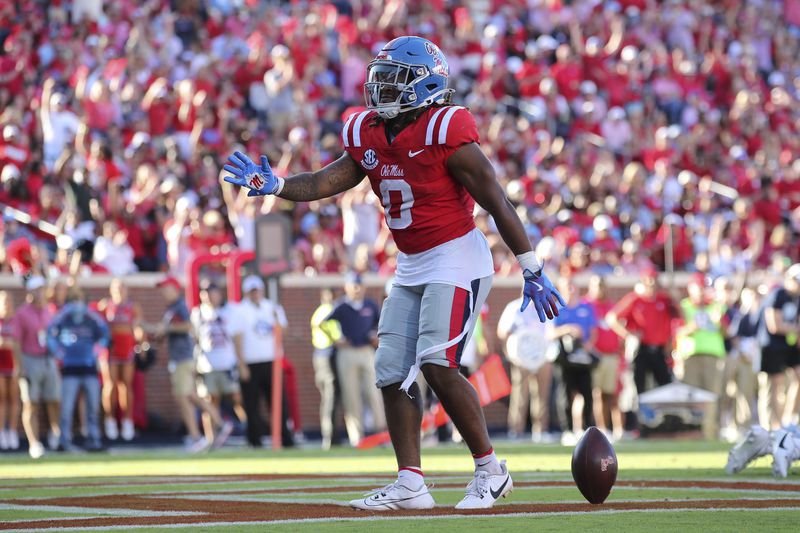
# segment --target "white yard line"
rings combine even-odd
[[[13,510],[46,511],[66,513],[87,514],[132,517],[149,517],[172,516],[192,516],[206,514],[201,512],[181,511],[153,511],[119,508],[102,508],[71,506],[45,505],[26,505],[20,504],[0,503],[0,510]],[[88,516],[85,518],[92,518],[92,516]]]
[[[477,517],[496,518],[529,518],[558,516],[593,515],[601,514],[608,515],[630,513],[661,513],[695,511],[708,511],[712,509],[688,507],[668,509],[654,509],[604,510],[577,512],[568,511],[556,512],[495,514],[491,515],[471,515],[459,514],[430,516],[426,515],[406,516],[374,515],[360,517],[289,519],[284,520],[237,522],[229,521],[198,523],[180,523],[160,525],[133,525],[82,527],[66,527],[38,528],[37,531],[120,531],[138,529],[150,529],[207,528],[216,527],[229,528],[239,526],[268,526],[284,524],[293,524],[341,522],[357,522],[420,520],[473,519]],[[714,509],[718,511],[751,511],[762,512],[789,511],[800,510],[800,507],[726,508]],[[29,529],[16,529],[7,531],[20,532],[29,532]]]

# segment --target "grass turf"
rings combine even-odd
[[[229,449],[202,456],[188,456],[176,451],[98,455],[50,455],[36,462],[20,455],[0,455],[0,496],[3,501],[24,498],[48,504],[47,498],[85,496],[90,507],[92,497],[108,494],[141,494],[176,493],[203,500],[199,491],[213,492],[207,500],[289,501],[294,502],[329,500],[346,501],[391,480],[395,466],[390,448],[365,451],[343,449],[325,453],[317,450],[259,451]],[[786,529],[794,524],[800,505],[800,483],[797,492],[775,492],[768,490],[735,490],[724,486],[712,489],[617,486],[608,501],[684,501],[714,499],[735,503],[739,499],[760,499],[766,509],[772,497],[798,499],[797,510],[740,510],[603,512],[562,514],[421,519],[378,519],[367,523],[344,520],[325,523],[325,531],[392,531],[411,526],[417,531],[500,529],[504,531],[620,531],[672,531],[681,528],[696,532]],[[640,441],[618,444],[619,480],[773,481],[767,457],[735,477],[726,477],[722,470],[729,446],[723,444],[685,441]],[[529,502],[577,503],[583,500],[574,486],[522,487],[524,481],[570,481],[571,449],[558,446],[536,446],[518,443],[502,443],[496,446],[499,456],[506,458],[518,487],[510,498],[509,512],[514,512],[514,504]],[[466,450],[456,445],[423,450],[423,465],[434,484],[466,484],[473,464]],[[92,512],[71,513],[38,509],[33,505],[26,508],[0,508],[0,523],[7,520],[93,516]],[[319,479],[231,479],[223,477],[243,474],[344,474],[348,476]],[[186,531],[265,531],[265,524],[186,527]],[[463,488],[439,487],[432,491],[439,505],[453,505],[463,494]],[[269,525],[269,531],[319,531],[320,522]],[[335,487],[350,486],[347,490],[281,493],[278,489],[302,487]],[[798,483],[800,476],[790,475],[788,482]],[[136,531],[167,531],[150,527]],[[185,476],[203,476],[200,480]]]

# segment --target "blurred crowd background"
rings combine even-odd
[[[340,127],[349,108],[361,106],[365,67],[382,43],[401,34],[417,34],[437,41],[448,56],[456,101],[470,107],[478,122],[483,146],[544,260],[566,271],[636,272],[650,265],[663,269],[669,258],[677,269],[696,270],[716,276],[754,268],[779,270],[798,260],[797,236],[800,230],[799,73],[800,1],[598,0],[282,2],[222,0],[64,1],[6,1],[0,8],[0,202],[55,225],[66,236],[58,239],[3,220],[2,270],[84,273],[103,270],[119,275],[137,271],[168,271],[182,277],[182,265],[191,252],[254,246],[253,219],[262,212],[283,212],[293,220],[295,272],[393,271],[396,249],[381,222],[382,212],[366,183],[330,201],[297,204],[280,201],[249,201],[219,183],[222,162],[232,150],[267,154],[280,176],[320,167],[341,155]],[[491,236],[498,273],[512,272],[517,267],[484,213],[477,213],[481,225]],[[671,232],[674,243],[671,259],[663,250]]]
[[[89,276],[97,271],[123,277],[136,272],[162,272],[181,288],[186,263],[193,253],[254,249],[256,219],[261,214],[282,212],[292,223],[292,271],[310,276],[321,273],[375,273],[390,276],[398,254],[367,182],[333,199],[300,204],[271,198],[255,201],[222,182],[220,172],[227,155],[237,149],[254,156],[267,153],[278,175],[315,170],[340,156],[342,119],[361,107],[366,66],[382,44],[399,35],[416,34],[437,42],[448,57],[456,102],[469,106],[479,126],[482,144],[540,256],[567,283],[571,312],[592,301],[592,321],[564,322],[535,333],[539,347],[534,366],[517,353],[520,341],[504,346],[491,340],[491,349],[506,352],[512,370],[512,406],[508,427],[514,437],[528,428],[545,441],[550,432],[578,430],[592,421],[590,368],[566,378],[570,365],[564,338],[590,338],[600,353],[618,361],[593,385],[603,411],[598,419],[619,438],[623,429],[617,399],[625,389],[642,391],[671,380],[674,373],[707,390],[723,393],[735,370],[743,375],[735,391],[744,408],[735,411],[730,393],[720,398],[714,419],[734,432],[757,420],[758,371],[768,387],[767,411],[760,421],[775,426],[797,419],[800,356],[797,355],[797,306],[792,303],[800,292],[800,0],[601,0],[268,2],[255,0],[33,0],[0,3],[0,203],[5,209],[0,231],[0,270],[28,277],[28,303],[36,310],[45,281]],[[596,292],[581,293],[571,284],[571,274],[630,275],[642,280],[622,303]],[[485,212],[476,211],[477,223],[489,238],[498,274],[510,274],[519,268]],[[654,280],[665,269],[697,273],[688,292],[661,293]],[[700,330],[714,330],[714,354],[678,346]],[[779,337],[782,352],[775,368],[758,367],[761,349]],[[657,356],[659,366],[634,384],[630,373],[643,353]],[[496,337],[506,344],[524,320],[510,311]],[[764,320],[764,307],[779,310],[793,304],[794,313],[774,328]],[[104,434],[133,437],[131,418]],[[673,347],[680,357],[699,363],[666,368]],[[764,339],[743,351],[736,338],[754,338],[756,329]],[[4,295],[2,321],[13,322],[11,298]],[[330,392],[336,372],[328,368],[320,393]],[[132,377],[103,376],[132,390]],[[628,339],[660,349],[627,349]],[[665,324],[649,344],[646,331]],[[175,398],[197,398],[191,386]],[[51,434],[57,435],[56,412],[50,413]],[[567,390],[557,408],[552,391]],[[665,304],[640,314],[637,305]],[[548,371],[554,358],[565,369]],[[720,427],[703,428],[714,439]],[[53,316],[38,317],[46,329]],[[586,396],[582,412],[574,397]],[[595,344],[601,334],[608,353]],[[2,334],[14,338],[16,324]],[[19,405],[7,417],[17,420]]]

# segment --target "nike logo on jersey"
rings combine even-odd
[[[492,496],[495,500],[499,498],[502,494],[503,490],[506,486],[507,485],[510,478],[509,476],[506,476],[506,478],[501,486],[496,491],[490,487],[490,492]]]
[[[413,158],[418,155],[424,151],[424,149],[422,149],[415,152],[410,150],[409,149],[408,156],[409,158]]]

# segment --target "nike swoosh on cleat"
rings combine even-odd
[[[424,149],[422,149],[415,152],[409,150],[408,155],[409,158],[413,158],[418,155],[424,151]]]
[[[507,484],[510,478],[511,477],[507,476],[504,482],[499,488],[497,491],[493,490],[490,486],[490,492],[492,496],[495,500],[499,498],[500,497],[503,490]]]
[[[786,433],[781,440],[778,446],[780,448],[784,448],[785,450],[784,443],[786,439],[789,434],[787,433]]]
[[[373,507],[377,507],[389,504],[393,504],[402,502],[414,499],[419,496],[414,496],[412,497],[399,499],[389,500],[382,500],[374,505],[370,502],[374,501],[368,498],[364,500],[368,506]]]

